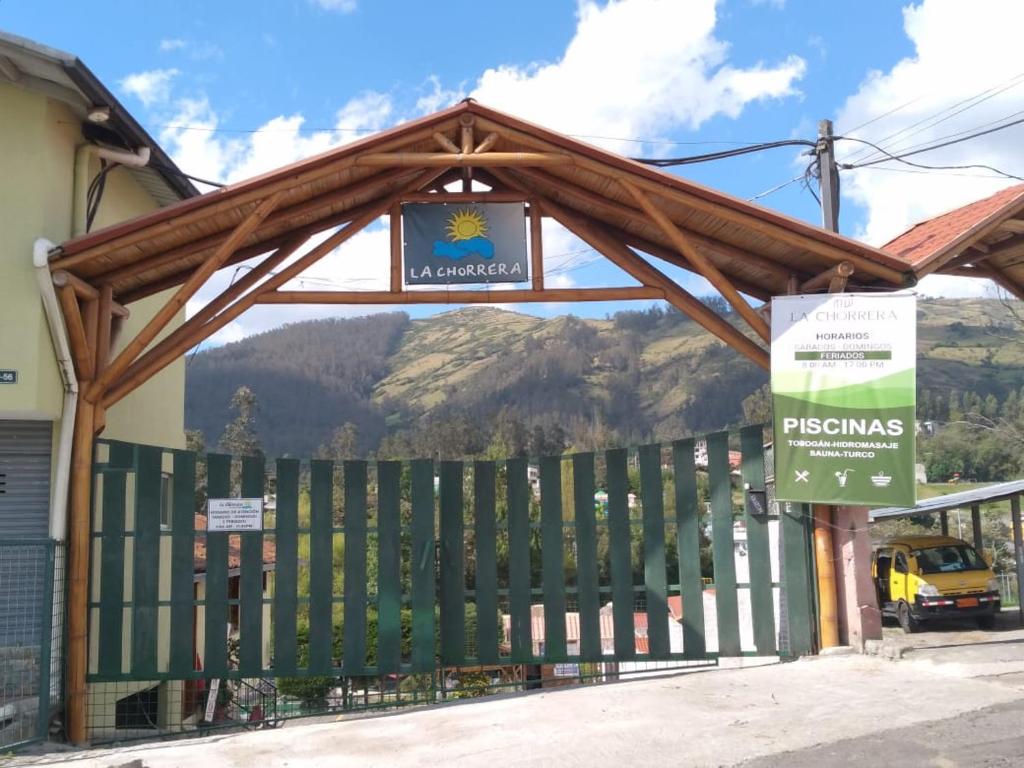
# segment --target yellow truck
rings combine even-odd
[[[889,539],[875,548],[872,563],[872,572],[883,617],[889,616],[897,619],[905,633],[917,632],[923,622],[938,619],[972,618],[982,629],[992,628],[1000,608],[999,584],[989,565],[971,545],[960,539],[944,536],[909,536]]]

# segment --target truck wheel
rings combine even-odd
[[[900,625],[905,634],[917,632],[920,626],[920,622],[912,616],[909,605],[905,601],[901,601],[898,610],[898,617]]]

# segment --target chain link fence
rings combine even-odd
[[[55,645],[54,631],[61,625],[52,618],[63,611],[63,579],[55,580],[58,546],[53,540],[0,540],[0,748],[11,748],[47,737],[51,709],[60,703],[60,659],[50,654]]]

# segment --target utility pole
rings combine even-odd
[[[830,231],[839,232],[839,176],[834,153],[834,145],[833,124],[831,120],[821,120],[818,125],[818,140],[815,149],[818,161],[819,190],[822,213],[822,226]]]

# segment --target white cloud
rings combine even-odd
[[[805,72],[805,61],[794,55],[777,64],[735,68],[727,63],[729,45],[715,37],[716,11],[714,0],[694,0],[685,3],[672,0],[613,0],[604,5],[589,0],[579,3],[576,33],[558,62],[502,66],[484,71],[471,95],[486,104],[569,134],[620,138],[653,137],[672,128],[687,127],[695,129],[714,116],[738,117],[745,106],[753,102],[797,95],[796,83]],[[636,150],[635,146],[625,142],[600,138],[591,140],[615,151]]]
[[[162,39],[159,44],[159,50],[163,52],[169,52],[184,49],[188,44],[186,40],[179,38],[172,38],[168,39]]]
[[[914,54],[896,63],[889,71],[871,71],[855,94],[849,97],[837,115],[837,133],[846,132],[880,144],[894,154],[986,125],[1019,111],[1024,91],[1024,74],[1021,65],[1019,31],[1024,25],[1024,4],[1016,0],[992,0],[982,3],[958,3],[945,0],[925,0],[904,9],[904,30],[914,46]],[[978,168],[930,172],[893,162],[875,168],[842,173],[844,199],[864,208],[866,219],[857,235],[878,246],[915,223],[990,194],[1014,182]],[[1024,125],[907,159],[925,165],[958,165],[985,164],[1024,176],[1024,162],[1020,152]],[[837,151],[840,161],[863,162],[875,153],[851,142],[840,142]],[[893,111],[856,131],[857,126]]]
[[[330,11],[339,12],[345,14],[354,12],[358,5],[357,0],[310,0],[316,5],[325,10]]]
[[[590,136],[656,138],[682,128],[696,128],[714,116],[738,117],[750,103],[800,96],[796,86],[806,67],[802,59],[793,55],[777,63],[740,68],[728,64],[729,45],[715,37],[716,0],[610,0],[606,4],[585,0],[579,4],[576,31],[561,57],[556,62],[501,66],[484,71],[472,87],[444,85],[438,77],[427,78],[415,103],[414,113],[431,112],[460,100],[468,90],[481,102],[565,132]],[[160,139],[181,167],[191,174],[231,183],[356,139],[362,130],[376,130],[408,116],[395,113],[392,95],[370,91],[352,98],[337,111],[335,125],[346,130],[305,132],[303,114],[281,115],[265,122],[257,132],[239,137],[216,133],[221,117],[204,96],[178,99]],[[362,232],[310,270],[303,281],[293,281],[291,288],[386,289],[388,281],[388,232],[377,226]],[[595,258],[580,241],[556,224],[545,221],[545,260],[552,272],[547,283],[556,288],[586,283],[586,263]],[[221,343],[291,321],[341,314],[366,314],[374,307],[256,307],[217,336]],[[223,273],[215,277],[188,308],[191,313],[227,285],[232,275]],[[613,150],[637,152],[636,143],[591,138]],[[328,0],[329,10],[351,10],[356,4]]]
[[[119,82],[121,89],[125,92],[136,97],[147,107],[168,101],[172,80],[179,74],[179,70],[171,68],[145,71],[128,75]]]

